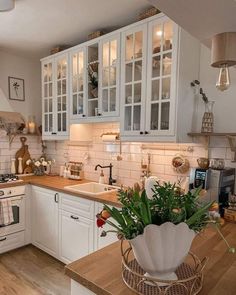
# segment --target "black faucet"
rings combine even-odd
[[[108,168],[109,168],[109,185],[113,185],[111,184],[115,183],[115,181],[112,177],[112,168],[113,166],[110,162],[110,165],[106,166],[102,166],[99,164],[95,166],[95,171],[97,171],[97,168],[100,167],[101,169]]]

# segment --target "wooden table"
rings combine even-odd
[[[121,264],[120,243],[117,242],[66,266],[66,274],[72,279],[73,283],[72,289],[74,290],[74,294],[80,295],[87,294],[108,295],[134,295],[135,293],[129,290],[122,281],[121,274]],[[207,230],[195,238],[191,250],[201,259],[208,255],[209,260],[204,272],[204,283],[201,295],[236,295],[236,254],[232,254],[228,252],[224,242],[213,228],[208,228]],[[230,244],[236,247],[236,224],[227,223],[222,230],[224,235]],[[75,294],[76,286],[80,286],[75,283],[76,282],[85,287],[87,287],[80,292]]]

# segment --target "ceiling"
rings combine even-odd
[[[16,0],[16,8],[9,12],[0,13],[0,49],[16,53],[30,57],[42,57],[48,55],[51,48],[58,45],[65,45],[70,46],[75,45],[87,40],[87,35],[92,32],[101,29],[106,29],[108,32],[114,29],[118,28],[136,21],[139,13],[150,6],[149,2],[145,0],[51,0]]]
[[[236,0],[167,0],[149,0],[149,2],[158,8],[167,15],[173,20],[187,31],[204,43],[210,47],[210,40],[212,36],[218,33],[236,31]]]

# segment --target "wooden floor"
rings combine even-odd
[[[64,273],[64,265],[55,259],[31,245],[0,255],[0,295],[70,295],[70,280]]]

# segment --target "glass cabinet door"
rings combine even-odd
[[[140,26],[132,31],[128,31],[123,34],[122,45],[123,54],[122,55],[122,91],[123,109],[122,111],[123,115],[122,122],[123,126],[122,128],[124,134],[136,135],[144,133],[145,97],[146,69],[146,25],[144,26]]]
[[[99,76],[98,78],[99,70],[99,42],[92,44],[87,47],[87,100],[87,113],[88,117],[94,117],[99,116],[101,115],[101,111],[99,109],[98,87],[99,83]]]
[[[173,129],[174,114],[173,109],[174,107],[172,103],[173,91],[172,87],[173,83],[173,65],[174,29],[174,23],[167,19],[161,22],[155,21],[150,24],[149,31],[149,38],[148,71],[147,78],[148,76],[147,89],[147,104],[146,127],[150,133],[157,134],[169,134],[174,131],[170,129]]]
[[[53,131],[53,121],[54,117],[53,112],[53,97],[54,93],[53,88],[54,85],[53,80],[53,61],[48,61],[50,62],[46,62],[42,63],[42,100],[43,106],[42,104],[43,114],[42,123],[43,129],[43,133],[46,135],[50,135]]]
[[[63,135],[67,134],[68,128],[68,60],[67,55],[63,55],[56,58],[56,102],[55,106],[56,112],[55,111],[56,116],[55,120],[56,122],[55,127],[56,125],[56,134],[59,135]]]
[[[81,48],[71,54],[71,64],[72,70],[71,68],[72,76],[71,83],[72,103],[71,112],[73,117],[85,117],[86,112],[85,99],[85,81],[86,77],[85,62],[85,49]]]
[[[110,39],[101,42],[101,68],[100,91],[101,103],[100,108],[103,116],[106,115],[116,115],[118,112],[118,107],[119,87],[118,83],[119,79],[119,35]]]

